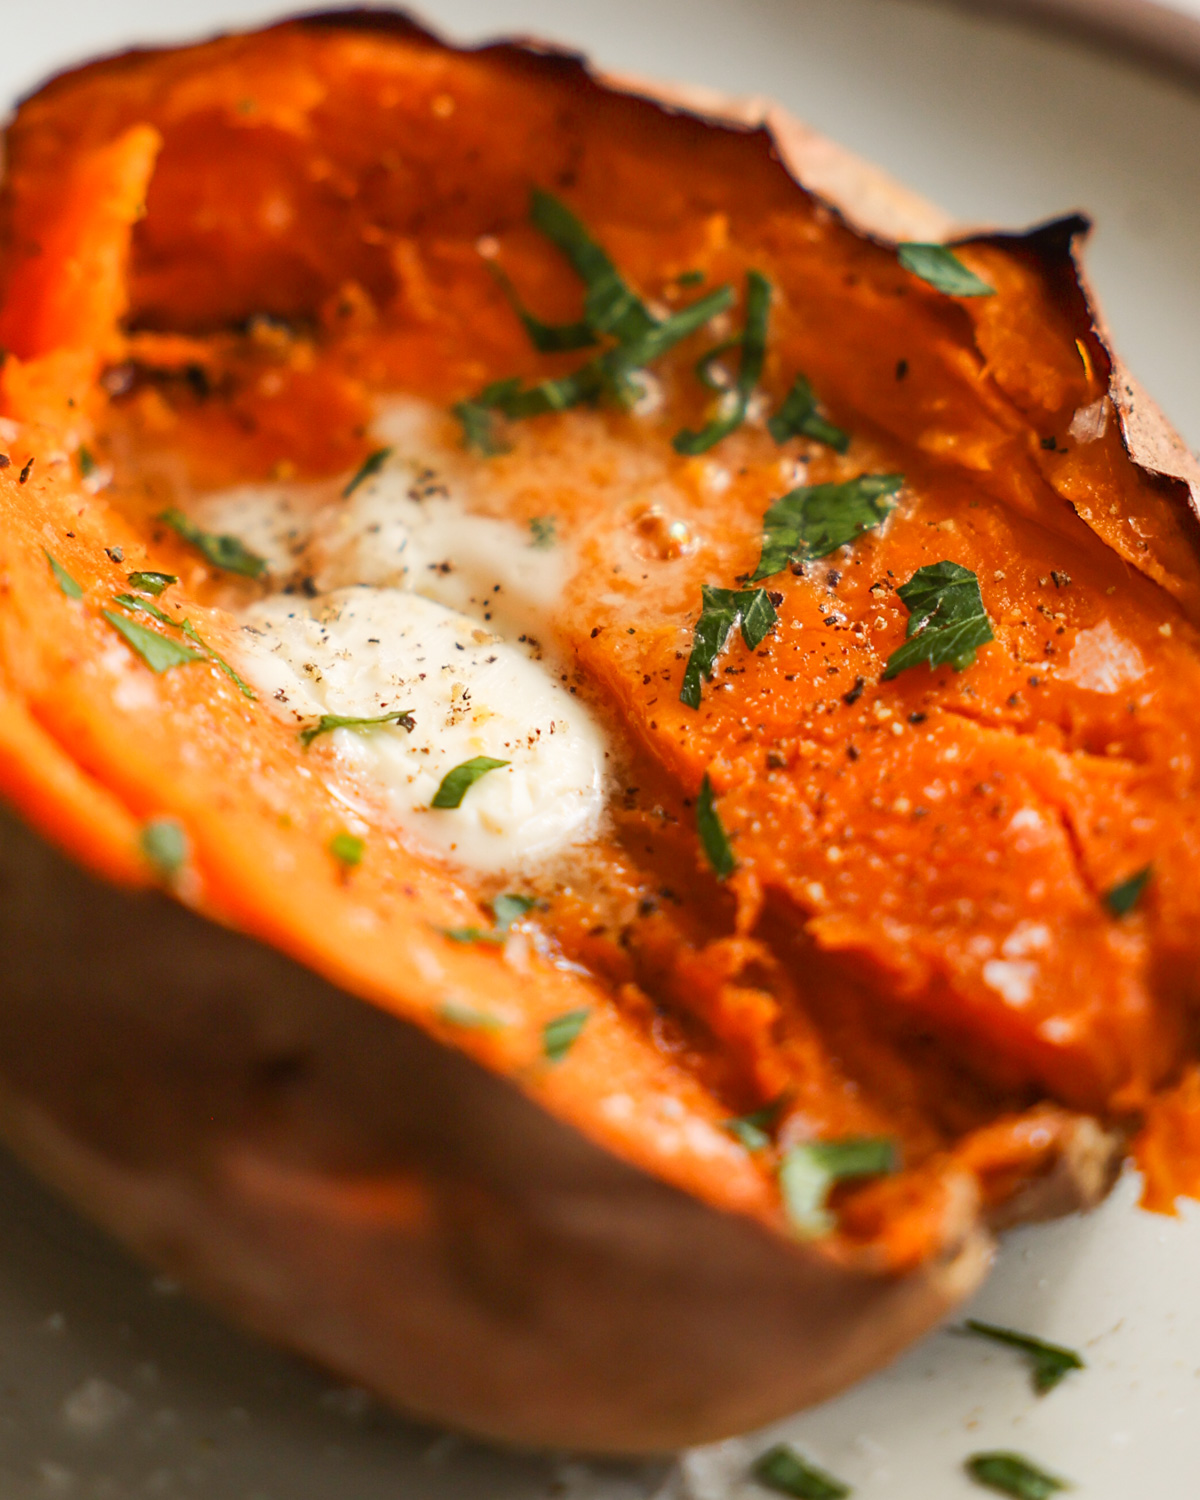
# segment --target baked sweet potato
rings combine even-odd
[[[23,104],[8,131],[0,289],[5,464],[0,472],[0,788],[22,820],[5,824],[0,1119],[13,1146],[128,1243],[254,1327],[423,1415],[511,1441],[642,1452],[714,1438],[825,1397],[892,1356],[979,1284],[1000,1226],[1095,1202],[1135,1138],[1158,1206],[1195,1187],[1200,556],[1195,465],[1108,350],[1075,264],[1083,220],[955,240],[942,216],[776,112],[596,77],[579,60],[522,44],[456,52],[399,17],[337,13],[178,50],[127,54],[60,77]],[[422,620],[471,660],[436,724]],[[533,674],[548,696],[545,723],[492,743]],[[517,536],[525,550],[485,593],[477,585]],[[439,734],[471,734],[472,759],[451,767]],[[370,712],[344,706],[370,666]]]

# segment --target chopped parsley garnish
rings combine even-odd
[[[52,555],[48,550],[43,549],[52,575],[62,594],[69,599],[78,601],[82,599],[83,591],[81,586]]]
[[[739,624],[746,649],[755,650],[776,623],[777,615],[767,591],[762,589],[732,590],[704,584],[702,588],[702,609],[693,631],[693,642],[682,681],[680,700],[690,708],[698,708],[701,700],[703,680],[711,679],[716,661],[724,649],[730,634]]]
[[[448,1001],[440,1007],[439,1016],[446,1023],[460,1028],[493,1031],[499,1031],[505,1029],[507,1023],[498,1018],[472,1008]]]
[[[532,545],[539,550],[548,550],[556,544],[556,520],[552,517],[537,516],[532,518],[529,523],[532,539]]]
[[[886,680],[921,662],[927,662],[932,670],[948,663],[958,672],[974,663],[977,648],[995,638],[983,604],[977,574],[948,560],[919,568],[908,582],[897,588],[897,594],[910,611],[906,642],[890,655],[881,678]]]
[[[487,457],[493,457],[511,451],[510,446],[496,433],[496,414],[478,401],[464,400],[454,405],[451,409],[462,425],[464,438],[464,446],[469,450],[475,450]]]
[[[530,222],[566,256],[585,287],[584,323],[594,336],[609,334],[622,343],[639,338],[655,326],[656,320],[620,275],[608,254],[590,235],[581,221],[562,201],[543,189],[533,188],[530,205]]]
[[[187,836],[182,826],[173,818],[163,817],[151,820],[143,826],[139,838],[141,851],[148,861],[162,877],[169,878],[179,871],[188,857],[189,847]]]
[[[510,762],[485,756],[478,756],[456,766],[445,774],[430,804],[435,809],[456,809],[460,806],[467,791],[483,776],[491,771],[507,766]]]
[[[588,344],[610,339],[610,346],[573,372],[525,387],[519,376],[493,382],[473,398],[458,403],[451,409],[463,425],[465,445],[488,456],[508,450],[494,427],[493,412],[513,421],[566,409],[608,396],[624,407],[632,406],[640,393],[634,375],[732,304],[732,289],[722,286],[662,321],[657,320],[619,274],[609,256],[566,205],[547,192],[536,188],[531,196],[530,221],[563,252],[584,284],[584,317],[580,323],[556,326],[540,323],[514,302],[536,347],[561,349],[583,347],[583,330],[589,332]]]
[[[569,352],[593,346],[598,341],[587,319],[565,324],[549,324],[539,319],[525,308],[509,277],[495,262],[488,260],[488,268],[517,316],[523,325],[533,347],[541,353]]]
[[[706,272],[701,269],[691,269],[678,274],[675,279],[677,285],[681,287],[689,287],[702,284],[706,279]]]
[[[178,582],[178,576],[156,571],[140,571],[127,574],[127,581],[133,589],[158,597],[168,587]]]
[[[392,454],[393,450],[389,445],[372,451],[342,490],[342,498],[349,498],[365,482],[378,474]]]
[[[696,365],[697,377],[712,391],[722,391],[711,375],[712,362],[735,347],[740,349],[738,374],[730,390],[723,392],[727,410],[718,414],[699,431],[684,429],[674,436],[673,445],[678,453],[693,456],[705,452],[731,433],[744,421],[750,400],[761,376],[765,357],[771,291],[770,284],[760,272],[751,269],[746,276],[744,331],[703,355]]]
[[[160,622],[178,628],[180,624],[148,599],[127,593],[122,593],[114,596],[114,602],[128,609],[146,613]]]
[[[261,578],[267,571],[267,561],[251,551],[234,535],[207,532],[190,520],[181,510],[171,507],[157,517],[169,526],[185,541],[195,547],[214,567],[255,579]]]
[[[1104,902],[1113,916],[1122,917],[1129,913],[1138,903],[1152,875],[1152,866],[1148,865],[1105,893]]]
[[[763,1150],[772,1143],[771,1131],[781,1106],[782,1100],[777,1100],[760,1109],[746,1115],[729,1119],[723,1122],[722,1128],[749,1151]]]
[[[566,1056],[582,1032],[590,1016],[590,1008],[583,1007],[563,1014],[548,1021],[543,1028],[543,1054],[550,1063],[558,1063]]]
[[[815,394],[809,381],[803,373],[797,373],[792,386],[779,409],[767,422],[768,431],[777,444],[783,444],[792,437],[803,436],[822,443],[843,454],[848,450],[851,436],[821,415]]]
[[[164,636],[120,614],[105,609],[103,616],[154,673],[160,674],[178,666],[205,659],[204,655],[179,642]]]
[[[907,270],[939,291],[954,297],[994,296],[995,289],[968,269],[956,255],[944,245],[927,243],[904,243],[897,246],[898,262]]]
[[[536,905],[535,898],[514,894],[501,894],[494,898],[491,904],[495,926],[490,929],[483,929],[473,925],[442,929],[443,936],[457,943],[502,945],[513,923]]]
[[[356,730],[387,724],[397,724],[411,734],[416,724],[410,710],[404,709],[370,717],[341,716],[328,714],[321,716],[317,723],[299,731],[299,739],[306,750],[317,737],[338,729]]]
[[[771,504],[764,517],[761,559],[750,581],[755,582],[779,573],[794,560],[812,560],[826,556],[882,523],[897,503],[892,498],[903,485],[903,474],[868,474],[840,483],[830,483],[798,487]]]
[[[365,850],[365,839],[342,830],[330,840],[328,847],[332,856],[347,869],[356,867],[361,863]]]
[[[737,864],[730,841],[716,810],[714,793],[707,771],[703,778],[696,803],[696,828],[702,847],[710,865],[719,880],[728,879],[734,872]]]
[[[82,478],[89,478],[95,471],[97,466],[93,455],[86,446],[80,445],[77,456],[79,472]]]
[[[806,1239],[820,1238],[836,1228],[836,1220],[826,1207],[830,1192],[840,1181],[888,1174],[896,1170],[898,1163],[896,1146],[890,1139],[877,1137],[849,1137],[841,1140],[817,1141],[796,1146],[787,1151],[779,1168],[779,1184],[788,1219],[799,1236]]]
[[[1055,1494],[1070,1487],[1066,1481],[1046,1473],[1020,1454],[1009,1452],[989,1452],[975,1455],[967,1459],[964,1466],[968,1474],[977,1484],[1018,1500],[1048,1500]]]
[[[494,898],[491,903],[495,926],[497,933],[507,933],[512,924],[533,909],[536,904],[535,898],[513,893],[502,893]]]
[[[234,668],[201,637],[189,620],[185,619],[180,622],[180,627],[186,636],[205,652],[210,661],[229,679],[246,698],[256,701],[257,695],[253,688],[241,678]]]
[[[465,945],[480,943],[498,945],[502,944],[503,938],[494,931],[471,925],[440,929],[444,937],[453,942]]]
[[[851,1494],[850,1487],[808,1461],[788,1444],[777,1444],[761,1455],[753,1466],[752,1473],[758,1484],[777,1493],[801,1500],[843,1500]]]
[[[1086,1368],[1080,1355],[1068,1348],[1045,1342],[1032,1336],[974,1319],[967,1319],[964,1325],[965,1332],[1014,1348],[1030,1360],[1034,1388],[1039,1395],[1050,1391],[1071,1371]]]

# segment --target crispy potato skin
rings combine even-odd
[[[901,271],[887,237],[939,237],[942,217],[777,114],[674,95],[670,110],[589,76],[576,60],[507,47],[457,54],[401,19],[339,15],[177,51],[114,58],[51,82],[11,126],[0,210],[3,410],[21,423],[1,475],[0,786],[29,824],[125,892],[94,885],[12,824],[0,862],[22,899],[0,918],[28,949],[0,1008],[3,1128],[20,1151],[118,1234],[252,1325],[422,1414],[510,1441],[640,1453],[715,1438],[832,1394],[939,1320],[985,1273],[993,1227],[1094,1202],[1148,1108],[1181,1140],[1196,1128],[1187,1085],[1160,1103],[1190,1057],[1196,989],[1200,567],[1187,461],[1102,343],[1073,259],[1080,221],[964,241],[959,253],[997,292],[970,304],[945,298]],[[759,427],[741,430],[709,461],[673,459],[671,431],[702,416],[688,355],[666,367],[660,420],[579,411],[529,424],[494,473],[528,488],[524,522],[547,492],[580,561],[557,625],[578,680],[617,727],[638,783],[589,869],[604,876],[549,895],[544,929],[577,969],[445,943],[437,930],[476,920],[485,891],[399,845],[347,877],[325,853],[343,813],[320,779],[298,780],[295,738],[206,666],[149,679],[123,659],[100,613],[131,567],[169,566],[203,635],[224,650],[240,596],[153,524],[154,494],[84,492],[60,455],[85,439],[115,457],[169,451],[198,488],[271,475],[334,476],[361,460],[372,392],[405,389],[449,405],[493,378],[560,369],[532,353],[476,249],[485,234],[542,316],[576,317],[578,288],[525,222],[532,182],[569,196],[637,286],[678,301],[678,274],[698,266],[713,284],[761,268],[776,288],[765,384],[774,403],[801,367],[855,441],[848,456],[806,449],[811,481],[903,469],[905,505],[851,557],[773,577],[783,626],[755,655],[734,647],[697,713],[676,701],[700,587],[753,569],[764,508],[783,488],[780,454]],[[895,1134],[911,1171],[847,1195],[837,1235],[799,1245],[782,1217],[771,1154],[743,1151],[720,1123],[783,1094],[808,1132]],[[878,676],[906,626],[894,584],[944,556],[976,571],[998,636],[971,671]],[[173,891],[198,917],[147,894],[140,826],[166,812],[187,826],[192,855]],[[708,772],[742,869],[721,891],[699,859],[687,809]],[[672,552],[659,510],[626,493],[614,455],[683,504],[696,546]],[[593,1017],[565,1066],[547,1069],[539,1046],[544,1022],[581,1004]],[[516,1020],[501,1033],[456,1031],[442,1006],[482,995]],[[1153,899],[1117,926],[1101,895],[1150,862]],[[1150,1148],[1160,1206],[1188,1185]],[[46,547],[84,589],[79,603],[49,585]],[[840,212],[797,186],[811,174]],[[1094,686],[1119,657],[1119,688]]]

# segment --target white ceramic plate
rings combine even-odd
[[[679,1464],[608,1465],[503,1454],[407,1425],[287,1359],[244,1339],[142,1272],[0,1157],[0,1500],[203,1497],[212,1500],[729,1500],[766,1493],[745,1482],[747,1463],[772,1438],[786,1435],[869,1500],[954,1500],[983,1495],[962,1476],[962,1458],[982,1448],[1018,1448],[1074,1481],[1086,1500],[1182,1500],[1200,1493],[1200,1210],[1173,1222],[1138,1213],[1131,1178],[1096,1215],[1012,1235],[973,1312],[1080,1348],[1090,1368],[1037,1400],[1021,1362],[1004,1351],[947,1333],[932,1337],[889,1372],[772,1432],[684,1455]],[[1122,351],[1193,445],[1200,441],[1200,81],[1139,71],[1114,50],[1098,51],[1067,35],[1020,28],[986,12],[874,0],[425,0],[425,16],[461,38],[526,30],[585,47],[604,64],[774,97],[969,221],[1019,225],[1081,205],[1097,217],[1092,273]],[[128,43],[181,38],[277,15],[280,5],[245,0],[0,0],[0,98],[13,99],[60,66]],[[1162,7],[1099,0],[1111,36],[1140,37],[1162,56]],[[1200,57],[1200,25],[1180,39],[1174,62]],[[1078,17],[1096,0],[1057,0]],[[1200,0],[1179,0],[1196,16]]]

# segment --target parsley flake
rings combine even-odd
[[[740,349],[739,368],[732,389],[725,393],[727,410],[718,414],[699,431],[684,429],[674,436],[673,445],[677,452],[691,457],[706,452],[743,423],[752,394],[760,379],[765,358],[771,291],[770,283],[759,271],[749,270],[746,276],[744,329],[740,334],[722,343],[701,358],[696,367],[697,377],[712,390],[719,390],[710,373],[713,360],[736,347]]]
[[[140,571],[127,574],[127,580],[131,587],[139,591],[156,597],[162,594],[167,587],[180,581],[176,575],[154,571]]]
[[[160,622],[178,628],[179,623],[148,599],[125,593],[114,595],[114,602],[132,611],[146,613]]]
[[[722,1128],[749,1151],[760,1151],[772,1144],[771,1131],[783,1100],[777,1100],[760,1109],[746,1115],[729,1119],[723,1122]]]
[[[185,541],[194,547],[216,568],[259,580],[267,571],[266,560],[248,549],[235,535],[206,532],[177,508],[169,508],[157,517],[169,526]]]
[[[622,343],[637,339],[655,326],[656,320],[620,275],[608,254],[592,237],[577,216],[559,198],[541,188],[534,188],[531,197],[529,215],[531,223],[566,256],[585,287],[584,323],[594,336],[609,334]]]
[[[175,667],[206,659],[203,654],[113,611],[104,610],[103,616],[154,673],[161,674]]]
[[[445,1023],[459,1028],[492,1031],[499,1031],[505,1029],[507,1023],[498,1018],[472,1008],[448,1001],[440,1007],[439,1016]]]
[[[882,677],[885,681],[924,660],[932,670],[948,663],[958,672],[974,663],[977,648],[995,638],[983,604],[977,574],[948,560],[919,568],[908,582],[899,587],[896,592],[910,612],[905,643],[889,656]]]
[[[346,870],[360,865],[365,852],[365,839],[342,830],[330,840],[328,847],[330,853]]]
[[[511,451],[510,445],[497,435],[495,413],[480,400],[466,400],[456,403],[450,410],[462,425],[464,446],[469,450],[474,450],[486,457],[494,457]]]
[[[584,1007],[563,1014],[550,1020],[544,1025],[542,1034],[543,1054],[549,1062],[557,1064],[567,1055],[583,1031],[590,1016],[590,1008]]]
[[[162,817],[151,820],[145,824],[140,832],[139,843],[143,855],[161,877],[169,878],[176,874],[186,861],[189,851],[189,843],[183,827],[174,818]]]
[[[921,243],[904,243],[897,246],[898,262],[907,270],[939,291],[954,297],[974,297],[995,295],[995,289],[968,269],[948,247],[939,244]]]
[[[502,893],[493,898],[491,904],[496,932],[506,934],[512,924],[533,909],[536,904],[535,898],[513,893]]]
[[[850,443],[850,435],[821,415],[811,383],[803,373],[797,373],[792,386],[779,409],[767,422],[768,431],[776,443],[781,445],[793,437],[803,436],[825,444],[842,455],[846,452]]]
[[[1030,1359],[1034,1389],[1040,1395],[1052,1390],[1071,1371],[1086,1368],[1080,1355],[1068,1348],[1045,1342],[1032,1336],[974,1319],[967,1319],[963,1331],[1016,1349]]]
[[[703,584],[701,613],[694,627],[692,648],[686,665],[679,700],[693,709],[700,707],[703,681],[711,679],[714,667],[735,627],[739,626],[747,649],[755,650],[776,623],[777,615],[767,591],[762,589],[732,590]]]
[[[539,550],[548,550],[554,547],[557,539],[555,517],[536,516],[530,519],[529,525],[532,537],[532,546]]]
[[[299,731],[299,739],[306,750],[318,736],[340,729],[357,730],[387,724],[396,724],[411,733],[415,727],[415,721],[410,710],[404,709],[370,717],[341,716],[328,714],[321,716],[317,723]]]
[[[185,635],[204,651],[209,660],[234,684],[244,697],[252,701],[257,699],[257,695],[253,688],[245,682],[228,661],[224,658],[202,638],[188,619],[180,621],[180,627]]]
[[[964,1466],[968,1474],[977,1484],[1018,1500],[1048,1500],[1056,1493],[1070,1488],[1066,1481],[1046,1473],[1020,1454],[999,1451],[978,1454],[967,1459]]]
[[[77,601],[82,599],[83,591],[81,586],[52,555],[48,550],[43,549],[52,575],[62,594],[69,599]]]
[[[430,804],[432,808],[446,810],[459,808],[467,792],[481,777],[491,771],[507,766],[511,762],[484,756],[478,756],[456,766],[445,774]]]
[[[79,472],[81,477],[86,479],[94,473],[97,467],[95,459],[88,447],[81,445],[78,450],[77,457]]]
[[[1152,875],[1152,866],[1148,865],[1107,892],[1104,897],[1105,904],[1112,915],[1119,918],[1128,914],[1138,903]]]
[[[734,873],[737,863],[729,838],[716,810],[714,793],[707,771],[703,777],[696,803],[696,828],[702,847],[710,865],[719,880],[726,880]]]
[[[569,352],[592,346],[598,341],[586,318],[573,323],[551,324],[542,321],[526,309],[510,279],[500,266],[490,259],[486,264],[515,314],[521,322],[534,348],[543,353]]]
[[[751,583],[780,572],[794,560],[812,560],[827,556],[882,523],[897,503],[892,498],[903,485],[903,474],[868,474],[840,483],[828,483],[795,488],[771,504],[764,517],[761,555]]]
[[[378,475],[393,452],[392,446],[385,446],[371,452],[344,487],[342,493],[342,499],[350,498],[363,483]]]
[[[472,925],[439,929],[445,938],[459,944],[468,945],[481,943],[486,944],[499,945],[503,943],[503,937],[493,930],[485,929]]]
[[[777,1493],[800,1500],[843,1500],[851,1494],[850,1487],[826,1472],[813,1465],[788,1444],[777,1444],[761,1455],[753,1466],[752,1473],[758,1484]]]
[[[840,1140],[816,1141],[795,1146],[786,1153],[779,1167],[778,1178],[787,1217],[799,1237],[810,1240],[822,1237],[836,1228],[836,1220],[826,1207],[830,1192],[837,1183],[852,1179],[890,1174],[898,1168],[896,1144],[886,1137],[848,1137]]]

